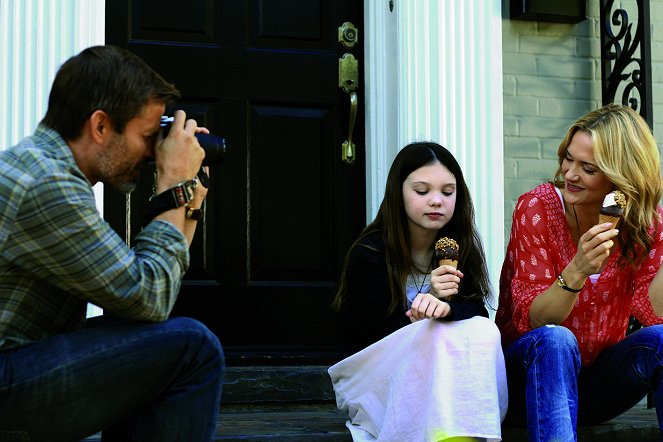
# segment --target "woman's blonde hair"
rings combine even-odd
[[[650,249],[652,239],[646,231],[657,218],[657,208],[663,192],[662,188],[660,158],[659,151],[651,130],[645,120],[630,107],[616,104],[608,104],[581,117],[568,130],[558,149],[559,167],[555,175],[555,185],[563,183],[562,163],[567,154],[567,148],[576,132],[581,131],[589,134],[592,140],[594,156],[598,167],[614,186],[625,194],[627,199],[623,222],[621,227],[622,255],[629,263],[638,263]]]

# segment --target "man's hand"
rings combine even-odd
[[[167,137],[155,145],[155,157],[157,172],[156,194],[158,194],[173,187],[183,181],[193,179],[200,170],[205,154],[196,137],[195,133],[210,133],[206,128],[198,127],[196,121],[192,119],[186,120],[186,115],[184,111],[179,110],[174,112],[174,118]]]

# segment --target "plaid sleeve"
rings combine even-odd
[[[26,269],[43,284],[49,285],[97,305],[117,315],[131,319],[157,321],[166,319],[174,304],[180,287],[181,279],[189,264],[188,246],[184,235],[168,222],[152,222],[137,236],[135,249],[130,249],[100,216],[96,209],[93,193],[87,182],[73,175],[63,173],[41,177],[33,183],[18,214],[12,238],[7,241],[5,255],[17,266]]]

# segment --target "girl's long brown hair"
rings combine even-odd
[[[460,247],[458,267],[465,275],[462,281],[464,293],[469,293],[468,297],[486,298],[490,289],[485,257],[481,241],[474,222],[474,210],[471,198],[459,164],[450,152],[438,144],[430,142],[417,142],[408,145],[401,150],[394,160],[388,174],[384,197],[375,220],[365,228],[351,247],[345,259],[345,263],[333,305],[336,309],[340,309],[346,299],[348,292],[348,269],[349,255],[355,247],[370,247],[362,243],[365,237],[375,232],[381,232],[384,240],[388,280],[391,302],[388,310],[391,315],[398,306],[405,305],[405,284],[407,277],[415,267],[409,248],[409,234],[407,218],[404,208],[402,186],[407,177],[414,171],[421,167],[439,162],[451,172],[456,179],[456,203],[453,217],[437,234],[436,239],[446,236],[456,239]]]

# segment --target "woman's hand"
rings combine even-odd
[[[463,276],[462,272],[451,266],[447,265],[443,265],[431,271],[431,288],[430,293],[434,296],[439,299],[447,298],[458,293],[459,285],[460,281]]]
[[[562,275],[568,287],[575,288],[582,288],[590,275],[599,272],[603,263],[610,254],[610,250],[614,244],[613,238],[618,234],[618,229],[611,229],[612,223],[596,224],[579,238],[577,253],[569,263],[562,271]],[[536,297],[531,305],[529,314],[530,318],[530,325],[534,328],[549,324],[560,324],[568,317],[575,305],[579,293],[571,293],[559,287],[555,280],[548,289]]]
[[[569,283],[576,282],[573,277],[577,276],[581,283],[573,286],[581,286],[584,281],[588,276],[599,272],[604,261],[609,257],[611,248],[614,244],[613,238],[620,232],[616,229],[612,229],[612,223],[596,224],[581,236],[578,243],[577,253],[567,267],[567,272],[563,273]],[[573,276],[569,273],[574,272]]]
[[[414,322],[423,319],[441,318],[448,315],[450,311],[450,307],[448,303],[440,300],[428,292],[425,294],[419,293],[415,298],[410,309],[405,314]]]

